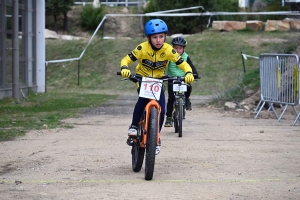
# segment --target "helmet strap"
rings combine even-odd
[[[148,40],[150,44],[152,49],[155,51],[157,51],[161,49],[162,47],[161,48],[157,48],[152,44],[150,39]]]
[[[156,48],[151,42],[150,36],[146,37],[148,38],[148,41],[151,46],[151,48],[155,51],[156,51],[160,50],[163,46],[163,44],[161,48]],[[165,39],[166,41],[166,38]],[[165,41],[164,40],[164,42],[165,42]]]
[[[149,35],[148,37],[147,35],[148,41],[150,44],[152,49],[156,51],[160,50],[163,46],[163,44],[161,48],[156,48],[151,42],[151,38],[150,40],[151,35]],[[166,42],[166,38],[168,37],[166,37],[167,35],[165,32],[165,37],[164,42]]]

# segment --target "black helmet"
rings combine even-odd
[[[173,38],[171,43],[173,44],[171,45],[177,45],[185,47],[187,45],[187,41],[182,37],[176,37],[174,38]]]

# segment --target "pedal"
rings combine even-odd
[[[127,141],[126,142],[128,146],[133,146],[133,141],[132,137],[128,137]]]

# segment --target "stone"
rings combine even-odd
[[[246,28],[251,29],[249,30],[260,31],[264,29],[264,22],[257,20],[249,20],[251,21],[246,21]]]
[[[277,20],[267,20],[265,28],[265,31],[286,31],[290,30],[290,23],[287,21],[281,20],[283,21]]]
[[[45,34],[44,32],[45,38],[46,39],[60,39],[60,36],[54,31],[48,30],[50,29],[45,29]]]
[[[104,36],[103,39],[117,39],[114,37],[108,36]]]
[[[300,20],[291,20],[289,21],[290,25],[290,29],[295,30],[300,30]]]
[[[224,106],[224,110],[227,110],[225,111],[235,109],[237,105],[235,104],[237,103],[230,102],[226,102]]]
[[[60,36],[62,40],[80,40],[81,38],[80,37],[76,37],[71,35],[62,35]]]
[[[214,21],[212,25],[213,30],[225,31],[240,30],[245,29],[246,27],[246,22],[232,21]]]
[[[183,34],[181,33],[177,33],[179,34],[173,34],[169,37],[174,38],[179,37],[183,37]]]
[[[93,8],[100,8],[101,4],[100,4],[99,0],[94,0],[93,3]]]
[[[129,11],[127,7],[124,7],[122,10],[123,13],[129,13]]]

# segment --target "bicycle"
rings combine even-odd
[[[174,124],[175,133],[178,133],[178,137],[182,137],[183,121],[184,118],[185,120],[186,110],[186,102],[185,93],[187,90],[187,85],[188,84],[184,83],[184,77],[175,77],[171,80],[173,80],[173,90],[175,98],[173,109],[172,118],[172,120]],[[199,78],[196,79],[200,79],[200,76]]]
[[[187,85],[178,77],[173,83],[173,90],[175,98],[174,107],[172,115],[172,120],[174,124],[175,133],[178,133],[178,137],[182,137],[182,127],[183,119],[185,119],[186,112],[185,101],[185,93],[187,90]]]
[[[144,110],[144,112],[138,125],[137,137],[129,137],[127,140],[127,144],[132,147],[131,151],[132,157],[132,168],[134,172],[138,172],[141,170],[144,160],[145,155],[146,153],[145,164],[145,180],[152,180],[154,171],[155,160],[156,150],[156,146],[160,145],[160,134],[159,127],[161,108],[157,101],[159,98],[162,87],[162,83],[168,80],[169,76],[165,76],[159,79],[155,79],[150,77],[144,77],[137,75],[132,74],[128,79],[121,79],[124,80],[130,80],[135,83],[142,79],[139,95],[141,97],[148,98],[149,100]],[[117,75],[121,75],[121,73],[117,71]]]

